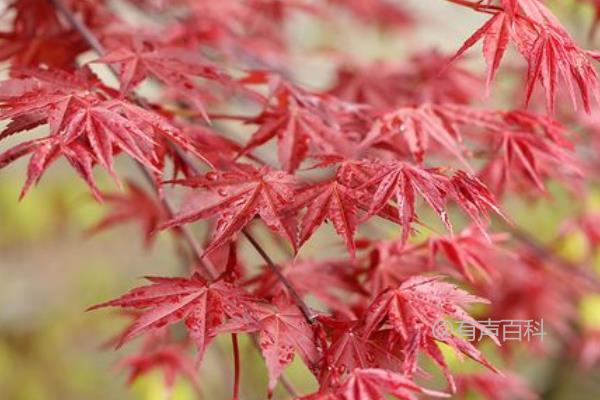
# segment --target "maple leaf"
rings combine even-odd
[[[452,267],[459,271],[460,274],[470,282],[474,282],[475,278],[471,272],[472,268],[483,278],[488,280],[497,275],[496,268],[502,268],[493,261],[498,258],[493,253],[499,251],[497,245],[499,241],[506,239],[505,235],[498,234],[487,240],[481,234],[480,230],[471,227],[464,230],[458,235],[452,237],[438,236],[430,238],[427,242],[429,263],[430,268],[436,267],[440,269],[440,264],[436,262],[436,256],[442,254]]]
[[[487,216],[487,211],[491,210],[501,217],[508,220],[501,211],[493,193],[475,176],[470,175],[463,171],[458,170],[450,179],[451,189],[451,193],[459,205],[465,212],[475,223],[483,233],[485,224],[484,220]]]
[[[410,379],[403,374],[392,372],[388,370],[371,368],[371,369],[355,369],[344,382],[338,392],[342,394],[342,399],[353,400],[380,400],[385,398],[384,393],[391,395],[399,399],[404,399],[409,400],[416,399],[415,393],[436,397],[448,397],[449,395],[442,393],[425,389],[417,385]]]
[[[395,370],[402,364],[402,359],[395,351],[391,351],[387,346],[375,337],[367,338],[362,335],[362,326],[360,320],[340,320],[325,316],[318,316],[321,326],[330,335],[330,342],[324,341],[324,352],[321,362],[319,380],[321,387],[335,386],[343,379],[344,375],[358,368],[371,368],[375,367]]]
[[[442,220],[450,231],[451,227],[445,208],[445,197],[447,189],[443,182],[437,179],[435,175],[427,170],[412,166],[406,163],[398,162],[393,162],[385,164],[378,163],[380,170],[364,184],[364,187],[376,186],[369,211],[370,215],[376,213],[386,205],[392,197],[395,197],[398,214],[403,229],[401,241],[406,242],[410,233],[410,227],[416,216],[415,205],[417,192],[419,193]]]
[[[181,375],[191,382],[195,390],[199,392],[200,388],[194,363],[185,353],[185,349],[181,346],[172,344],[173,345],[164,345],[158,348],[152,348],[148,346],[144,346],[143,351],[138,354],[126,357],[118,363],[121,368],[129,369],[129,374],[126,382],[131,385],[142,376],[155,369],[162,370],[165,387],[169,393],[173,390],[177,375]],[[153,343],[155,347],[157,343]]]
[[[450,60],[449,63],[453,62],[461,56],[471,47],[476,44],[479,40],[483,39],[483,53],[487,65],[486,88],[486,95],[489,95],[489,89],[491,84],[495,77],[508,44],[510,36],[510,18],[503,12],[497,12],[482,26],[471,36],[467,39],[461,47]]]
[[[220,332],[259,332],[259,345],[266,362],[269,373],[269,398],[271,398],[273,391],[282,372],[293,360],[297,351],[309,369],[314,369],[319,358],[319,353],[315,344],[315,334],[299,308],[293,304],[285,302],[281,297],[277,297],[272,305],[266,304],[257,304],[254,313],[256,319],[249,322],[247,317],[242,317],[239,321],[234,318],[220,328]]]
[[[11,60],[11,67],[35,66],[42,65],[70,70],[74,69],[77,56],[89,47],[78,33],[71,28],[64,25],[57,14],[52,4],[40,2],[36,0],[14,0],[6,3],[6,12],[10,11],[15,14],[9,23],[3,24],[3,28],[8,29],[0,31],[0,60],[4,61]],[[77,2],[77,7],[84,10],[89,7],[84,2]]]
[[[425,153],[429,150],[429,140],[434,141],[463,163],[468,168],[472,168],[463,156],[463,151],[460,145],[461,139],[457,131],[453,129],[450,120],[451,109],[444,110],[444,106],[429,104],[423,104],[417,107],[402,108],[386,114],[376,120],[367,136],[360,144],[362,149],[383,143],[389,143],[394,147],[399,139],[404,141],[410,153],[418,164],[422,164]]]
[[[460,374],[456,376],[457,392],[457,396],[466,396],[474,392],[480,394],[484,399],[491,400],[507,400],[511,399],[532,400],[538,399],[536,393],[531,390],[523,379],[511,373],[498,374],[485,371],[480,373]]]
[[[561,264],[550,261],[533,249],[522,246],[514,250],[510,253],[496,254],[497,262],[504,267],[499,268],[494,279],[490,282],[482,281],[477,284],[475,293],[490,300],[490,304],[485,314],[480,318],[493,320],[512,319],[539,321],[543,319],[545,327],[550,327],[556,333],[564,338],[572,337],[572,321],[577,318],[577,305],[585,286],[590,282],[586,279],[582,281],[582,277],[576,273],[576,269],[561,269]],[[509,352],[510,342],[505,342],[502,349]],[[545,344],[540,342],[536,345]]]
[[[368,337],[384,323],[389,323],[398,337],[407,347],[403,368],[404,372],[411,374],[415,371],[417,351],[421,348],[441,367],[454,392],[454,382],[436,342],[441,341],[447,344],[458,352],[462,353],[494,371],[497,371],[472,344],[450,332],[444,336],[434,333],[438,324],[448,318],[468,323],[490,336],[495,343],[499,344],[498,340],[490,331],[467,314],[461,306],[472,303],[490,303],[486,300],[470,294],[454,285],[440,281],[441,276],[416,276],[407,279],[398,288],[385,290],[372,302],[365,314],[364,330],[363,337]]]
[[[511,0],[502,2],[503,7],[466,2],[462,4],[475,10],[493,14],[491,18],[469,38],[464,43],[454,56],[453,60],[459,57],[483,37],[484,43],[483,53],[488,65],[488,85],[493,80],[510,38],[528,63],[525,103],[529,103],[536,82],[540,81],[545,91],[547,113],[553,114],[559,75],[564,79],[576,109],[577,105],[574,86],[578,87],[584,108],[589,114],[590,110],[590,93],[600,105],[600,82],[597,73],[589,60],[596,58],[595,53],[579,48],[554,15],[539,0]]]
[[[195,188],[178,213],[169,221],[162,225],[160,229],[165,229],[218,215],[217,225],[211,241],[203,253],[206,254],[223,245],[248,224],[255,216],[259,216],[267,226],[287,239],[293,247],[297,249],[296,229],[295,218],[284,212],[284,207],[288,205],[293,197],[298,184],[295,177],[279,171],[274,171],[267,167],[257,169],[247,164],[235,164],[230,171],[212,171],[202,176],[179,180],[174,182]]]
[[[577,187],[582,174],[579,163],[572,154],[572,145],[564,140],[557,132],[546,132],[540,133],[536,131],[536,126],[525,125],[520,122],[516,122],[509,116],[510,123],[501,125],[496,131],[491,144],[492,155],[487,165],[480,173],[481,177],[498,193],[502,194],[506,186],[513,180],[523,180],[527,183],[526,187],[534,187],[542,193],[546,193],[544,180],[549,177],[557,177]]]
[[[358,210],[356,203],[358,202],[357,197],[352,190],[334,179],[320,183],[307,187],[297,194],[293,203],[287,208],[296,210],[306,208],[306,211],[302,218],[299,243],[301,245],[305,243],[325,220],[329,220],[333,226],[338,235],[341,235],[352,258],[355,257],[356,246],[354,240],[354,236],[358,222],[357,214]]]
[[[363,221],[375,214],[403,226],[402,243],[406,242],[411,231],[411,225],[416,219],[416,202],[418,193],[442,220],[448,230],[452,233],[452,227],[449,220],[446,205],[448,198],[454,199],[480,228],[484,229],[484,220],[489,209],[503,217],[492,193],[475,177],[459,170],[451,176],[444,175],[440,169],[430,168],[421,168],[405,162],[371,160],[343,161],[338,170],[336,179],[347,187],[353,188],[351,194],[353,201],[349,206],[349,210],[361,209],[366,211]],[[394,196],[396,201],[396,212],[388,203]],[[356,215],[356,210],[349,215]]]
[[[482,79],[454,63],[448,66],[448,58],[436,49],[418,52],[405,62],[389,62],[377,61],[364,65],[355,65],[350,62],[341,64],[336,72],[337,78],[336,84],[327,92],[337,97],[350,102],[367,104],[376,110],[384,110],[393,108],[414,106],[425,103],[432,103],[436,104],[449,103],[466,104],[470,103],[481,84]]]
[[[29,164],[27,180],[20,196],[24,196],[31,184],[38,181],[49,165],[61,155],[67,159],[78,173],[82,175],[96,197],[101,198],[95,184],[91,171],[94,164],[98,164],[104,168],[118,181],[114,168],[114,152],[123,151],[158,174],[162,171],[157,166],[156,146],[158,137],[169,140],[202,157],[177,128],[173,126],[159,115],[122,100],[106,100],[101,95],[81,86],[76,76],[63,87],[45,83],[40,78],[37,88],[2,99],[0,106],[0,119],[11,119],[18,122],[3,137],[30,129],[44,123],[49,125],[49,136],[41,140],[36,139],[22,143],[0,154],[0,165],[6,165],[18,158],[32,153]],[[23,83],[19,79],[16,84]]]
[[[144,243],[147,248],[151,245],[156,235],[154,235],[159,224],[166,220],[167,215],[162,205],[158,202],[143,189],[133,182],[127,181],[126,186],[127,193],[123,194],[119,193],[107,194],[103,195],[103,200],[112,207],[111,211],[92,227],[88,231],[89,235],[97,232],[128,221],[138,221],[141,225],[144,236]]]
[[[428,263],[428,257],[423,251],[422,245],[403,244],[401,240],[394,240],[392,241],[380,241],[374,244],[373,248],[370,252],[368,258],[369,262],[365,271],[365,286],[371,295],[376,295],[385,289],[397,286],[411,276],[425,273],[432,268]]]
[[[117,345],[119,347],[136,336],[168,326],[180,321],[184,321],[190,336],[196,344],[198,351],[198,360],[202,359],[205,349],[216,334],[216,329],[223,321],[225,317],[251,317],[250,296],[241,290],[223,281],[209,283],[195,273],[191,278],[179,278],[147,277],[151,284],[133,289],[119,298],[90,307],[88,311],[106,307],[118,307],[144,310],[123,333]]]
[[[275,104],[267,104],[264,110],[256,117],[246,119],[246,123],[250,123],[260,125],[242,151],[241,155],[246,154],[261,145],[276,137],[278,141],[278,157],[283,169],[290,173],[295,171],[306,157],[312,146],[322,152],[334,154],[340,151],[340,148],[345,147],[347,141],[340,132],[340,124],[336,119],[331,100],[328,101],[291,85],[282,83],[274,78],[256,73],[245,78],[245,82],[259,83],[265,81],[272,86],[270,98],[275,100]]]
[[[90,155],[91,151],[85,146],[78,143],[73,143],[67,147],[62,145],[61,141],[56,138],[48,137],[50,138],[36,139],[23,142],[0,154],[0,169],[16,160],[26,155],[31,154],[27,170],[27,178],[21,191],[20,198],[24,197],[31,185],[39,181],[43,173],[57,158],[61,153],[75,170],[86,182],[95,198],[100,201],[102,197],[99,190],[96,185],[92,173],[92,169],[95,159]]]
[[[139,44],[136,40],[131,48],[123,47],[114,49],[95,62],[116,65],[119,72],[118,76],[121,86],[121,91],[125,96],[150,75],[157,78],[171,90],[175,90],[192,104],[208,120],[204,104],[207,97],[206,91],[199,88],[194,79],[196,77],[201,77],[214,82],[218,82],[223,85],[233,85],[233,80],[215,65],[204,59],[196,53],[185,51],[179,48],[170,48],[163,46],[153,46],[147,41]]]

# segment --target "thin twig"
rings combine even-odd
[[[237,334],[232,332],[231,336],[234,361],[234,380],[232,400],[239,400],[239,393],[240,371],[240,358],[238,342]]]
[[[96,36],[87,26],[84,22],[78,19],[68,7],[64,4],[62,0],[48,0],[54,8],[58,10],[59,12],[68,22],[82,37],[93,50],[97,53],[102,56],[105,52],[103,47]]]
[[[195,238],[190,228],[186,225],[182,225],[177,228],[181,233],[184,240],[188,245],[192,251],[192,256],[196,264],[198,264],[209,279],[213,280],[217,278],[218,274],[211,262],[205,262],[202,256],[203,254],[203,249]],[[146,180],[152,187],[158,195],[158,188],[151,174],[145,166],[136,161],[136,164],[142,174]],[[167,198],[163,196],[159,196],[161,202],[167,214],[167,218],[172,218],[174,214],[173,208]]]
[[[305,302],[291,283],[283,274],[280,269],[272,260],[252,235],[248,231],[245,227],[242,232],[255,249],[265,261],[270,269],[278,279],[286,288],[296,304],[300,309],[306,319],[311,325],[315,323],[315,315]]]

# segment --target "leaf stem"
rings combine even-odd
[[[231,335],[234,360],[234,380],[233,393],[232,400],[239,400],[239,395],[240,369],[240,358],[238,342],[238,336],[236,333],[232,333]]]
[[[177,228],[180,233],[181,233],[182,237],[192,251],[192,256],[195,262],[203,271],[210,280],[215,280],[218,275],[214,267],[210,261],[206,262],[202,256],[203,252],[202,247],[195,238],[189,226],[183,225]],[[158,188],[147,168],[138,162],[135,163],[146,180],[152,187],[158,195]],[[173,208],[167,198],[163,196],[159,196],[161,202],[169,218],[173,218],[174,214]]]

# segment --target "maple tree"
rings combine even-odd
[[[519,228],[505,209],[505,199],[549,197],[549,185],[560,184],[577,203],[597,181],[598,123],[572,109],[593,113],[600,104],[600,81],[594,65],[600,58],[600,52],[582,48],[542,0],[445,0],[488,19],[452,54],[416,49],[406,60],[357,62],[355,55],[328,53],[335,77],[326,88],[303,84],[295,78],[293,54],[284,32],[296,13],[324,22],[339,13],[394,34],[420,23],[408,8],[387,0],[318,1],[300,0],[119,0],[138,13],[161,16],[159,25],[139,26],[126,20],[107,0],[10,0],[0,36],[0,59],[9,63],[8,75],[0,84],[0,119],[6,122],[0,141],[18,140],[0,154],[0,169],[29,156],[22,198],[55,162],[63,157],[108,211],[89,233],[131,221],[141,224],[141,238],[149,249],[157,236],[168,230],[185,251],[186,274],[175,277],[148,277],[149,283],[89,309],[116,307],[131,311],[132,320],[114,342],[119,347],[141,336],[142,348],[122,361],[131,382],[154,368],[162,370],[166,387],[172,388],[178,375],[190,381],[201,397],[203,384],[197,369],[218,336],[231,335],[234,364],[233,399],[241,398],[240,376],[245,368],[237,340],[246,334],[264,359],[268,376],[267,397],[273,396],[280,381],[290,398],[358,400],[462,396],[473,390],[488,398],[505,398],[496,392],[509,384],[517,398],[535,398],[535,394],[509,367],[488,361],[486,343],[502,344],[481,319],[543,319],[561,343],[577,335],[575,354],[587,368],[599,362],[597,331],[584,325],[576,311],[581,299],[600,288],[592,270],[562,258],[551,245],[542,244]],[[586,265],[599,242],[598,215],[581,204],[579,214],[563,222],[555,243],[574,232],[582,233],[587,244]],[[504,72],[523,80],[524,99],[507,98],[503,108],[475,106]],[[345,246],[344,256],[306,257],[304,250],[329,225]],[[284,372],[297,356],[316,385],[315,393],[297,393]],[[453,332],[440,338],[435,329],[441,320],[471,324],[485,340],[473,342]],[[481,41],[487,72],[483,78],[461,61],[463,54]],[[512,71],[500,69],[512,45],[526,62]],[[109,191],[96,183],[95,169],[105,170],[121,191]],[[253,268],[238,247],[248,242],[261,259],[261,268]],[[144,180],[139,182],[115,165],[116,158],[129,159]],[[485,368],[476,373],[464,373],[452,365],[455,356]],[[286,261],[275,261],[261,241],[286,253]],[[494,351],[513,358],[518,346],[504,343]],[[202,225],[209,234],[203,244],[191,226]],[[18,141],[40,127],[48,134]],[[467,307],[477,302],[482,310],[472,317]],[[593,156],[578,150],[591,144],[596,146]],[[530,351],[551,351],[541,343]],[[184,327],[187,337],[173,335]],[[441,373],[445,380],[426,379]]]

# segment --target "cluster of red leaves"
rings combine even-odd
[[[600,56],[597,52],[584,50],[578,46],[557,19],[540,0],[500,0],[496,2],[455,1],[460,4],[491,15],[490,19],[471,36],[465,42],[453,58],[458,57],[480,40],[483,40],[483,52],[488,68],[486,82],[488,89],[495,77],[509,43],[512,42],[528,62],[525,103],[529,103],[535,84],[539,81],[544,88],[548,113],[553,114],[555,109],[556,90],[561,77],[568,89],[575,108],[577,107],[576,88],[578,89],[584,109],[589,113],[591,109],[591,101],[600,102],[598,74],[592,65],[592,60],[598,60]]]
[[[325,21],[343,9],[366,22],[386,27],[406,27],[416,20],[387,0],[365,0],[314,2],[299,0],[230,0],[215,2],[184,0],[123,0],[143,13],[165,13],[163,24],[151,29],[130,26],[103,2],[64,0],[12,0],[5,31],[0,34],[0,60],[10,61],[10,77],[0,83],[0,119],[8,121],[0,141],[47,125],[47,136],[22,141],[0,154],[0,168],[29,155],[24,194],[58,158],[64,158],[85,181],[96,198],[107,202],[110,210],[91,232],[129,221],[139,221],[147,245],[158,231],[177,227],[179,241],[187,240],[195,256],[193,272],[187,277],[148,277],[150,283],[92,308],[117,307],[135,311],[134,318],[116,342],[119,346],[142,334],[146,339],[138,355],[125,359],[132,380],[154,367],[163,370],[168,388],[180,374],[200,388],[185,349],[195,344],[198,365],[214,337],[223,334],[251,334],[264,357],[269,375],[269,395],[297,353],[320,385],[317,391],[304,399],[382,400],[388,395],[409,400],[420,394],[442,397],[447,394],[422,388],[413,381],[427,375],[418,360],[423,354],[442,370],[451,392],[464,393],[470,388],[487,395],[517,379],[499,374],[475,344],[455,334],[437,338],[433,327],[446,319],[471,324],[497,344],[495,336],[463,309],[474,302],[488,304],[481,316],[496,319],[545,319],[550,327],[564,338],[574,333],[576,301],[591,288],[584,278],[543,257],[538,247],[491,231],[489,218],[507,221],[499,202],[505,194],[546,194],[546,182],[553,179],[580,191],[585,165],[577,160],[571,132],[551,117],[522,110],[485,109],[473,105],[483,85],[478,77],[453,61],[481,39],[488,68],[487,87],[494,79],[509,42],[513,42],[528,62],[526,97],[528,103],[537,82],[545,89],[548,114],[554,113],[560,76],[574,100],[577,87],[586,111],[598,94],[598,76],[591,63],[599,54],[579,48],[554,16],[539,0],[451,1],[491,16],[452,58],[435,51],[420,52],[405,62],[337,63],[336,82],[321,91],[305,89],[291,78],[285,30],[292,15],[300,12]],[[92,170],[98,166],[120,182],[114,159],[125,154],[142,168],[154,190],[147,190],[128,180],[125,193],[105,194],[97,186]],[[345,243],[349,258],[302,260],[302,247],[327,223]],[[284,250],[290,249],[294,258],[280,266],[275,265],[250,232],[259,220]],[[491,373],[453,378],[440,343],[488,368]],[[236,254],[242,232],[268,264],[261,272],[247,268]],[[398,226],[397,240],[360,239],[360,228],[375,228],[384,220]],[[425,225],[427,208],[448,231],[415,243],[411,235]],[[580,229],[594,246],[599,240],[591,215],[565,225],[564,232]],[[203,250],[196,245],[188,225],[207,220],[208,235]],[[93,72],[100,65],[117,75],[118,89],[107,84]],[[182,344],[168,336],[173,325],[184,324],[189,336]],[[167,199],[174,187],[184,187],[184,201],[175,209]],[[234,125],[252,132],[239,144],[225,130]],[[453,209],[470,221],[470,227],[455,234]],[[151,100],[140,95],[144,81],[160,88],[159,95]],[[241,104],[257,112],[251,115],[223,114]],[[95,60],[82,66],[79,56],[90,49],[98,53]],[[514,395],[529,399],[531,392],[519,385]],[[584,350],[586,360],[597,359],[595,350]],[[276,156],[265,161],[274,140]],[[318,306],[308,307],[306,298],[317,298]],[[469,284],[473,295],[456,284]],[[445,282],[440,272],[456,281]],[[239,355],[235,349],[237,380]]]

